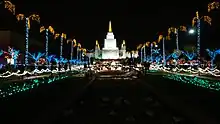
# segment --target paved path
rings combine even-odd
[[[104,77],[100,77],[93,82],[88,88],[82,97],[77,102],[77,103],[72,105],[66,113],[63,118],[58,121],[54,122],[54,124],[70,124],[74,123],[79,124],[88,124],[92,123],[97,124],[110,124],[119,123],[124,124],[128,123],[137,124],[154,124],[158,123],[167,124],[171,124],[175,121],[180,121],[183,123],[189,124],[192,123],[183,116],[178,113],[173,111],[157,99],[154,95],[150,93],[146,86],[137,79],[130,80],[116,79],[118,80],[108,78],[104,79]]]

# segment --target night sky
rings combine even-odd
[[[179,25],[191,26],[191,21],[194,16],[196,11],[199,10],[203,14],[207,14],[207,4],[211,1],[205,0],[200,0],[191,1],[191,2],[182,0],[174,2],[166,0],[167,1],[134,1],[130,2],[125,0],[116,2],[117,1],[94,1],[96,0],[89,1],[81,0],[80,2],[73,0],[66,2],[63,0],[59,2],[46,0],[42,1],[22,0],[17,1],[13,0],[12,3],[16,4],[16,13],[23,13],[27,14],[32,13],[38,13],[41,17],[41,25],[52,25],[57,32],[66,32],[69,38],[74,37],[81,42],[82,46],[90,49],[94,48],[95,40],[99,40],[100,44],[102,45],[105,37],[108,30],[108,23],[110,19],[112,22],[112,26],[114,34],[118,41],[118,44],[122,42],[122,40],[126,40],[127,44],[129,48],[135,49],[138,44],[143,43],[147,41],[152,41],[157,39],[157,32],[166,32],[169,26],[181,26]]]

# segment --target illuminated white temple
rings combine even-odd
[[[115,38],[114,37],[114,33],[113,35],[111,22],[110,20],[109,25],[109,30],[107,34],[106,39],[104,41],[104,46],[101,51],[100,48],[98,41],[96,41],[95,56],[96,59],[122,59],[127,57],[126,54],[126,48],[125,41],[123,41],[121,48],[121,50],[119,50],[118,46],[117,48],[117,43]]]
[[[102,50],[102,59],[119,59],[119,50],[117,46],[116,39],[114,37],[114,33],[113,35],[111,24],[111,20],[109,23],[109,30],[107,34],[106,38],[104,42],[104,48]]]

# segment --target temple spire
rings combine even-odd
[[[109,20],[109,32],[112,32],[111,20],[110,22]]]
[[[125,40],[123,40],[123,45],[125,45]]]

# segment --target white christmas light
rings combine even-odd
[[[220,70],[216,69],[212,69],[208,67],[204,69],[200,68],[196,69],[189,67],[186,69],[175,67],[176,68],[163,67],[162,63],[161,65],[152,65],[151,63],[149,70],[164,71],[162,72],[175,73],[173,72],[178,73],[182,73],[180,72],[195,74],[207,75],[211,75],[216,77],[220,77]]]
[[[23,76],[28,74],[31,75],[37,74],[50,73],[60,73],[67,72],[72,71],[70,70],[77,71],[83,71],[83,67],[81,66],[74,66],[76,67],[71,67],[71,70],[70,69],[66,69],[66,70],[63,68],[60,69],[60,72],[58,68],[54,69],[56,70],[44,69],[40,70],[36,69],[30,72],[26,71],[24,71],[23,73],[19,73],[22,71],[18,70],[17,72],[10,72],[8,71],[2,74],[0,74],[0,78],[8,78],[12,76]]]

